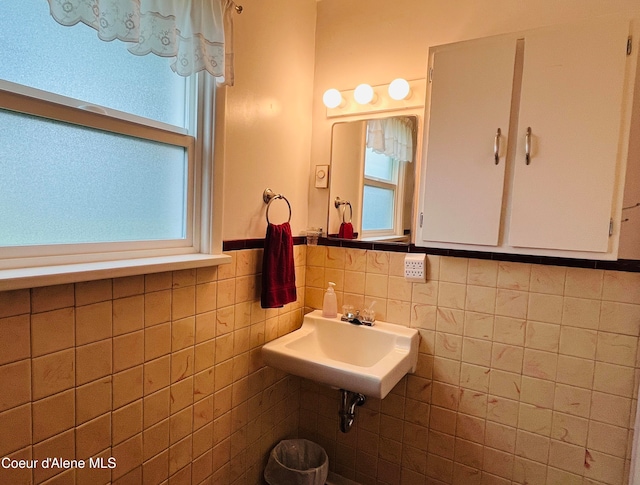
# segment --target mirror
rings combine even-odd
[[[415,157],[418,120],[416,116],[396,116],[390,117],[335,123],[332,129],[332,136],[328,228],[328,237],[381,242],[410,243],[416,171]]]

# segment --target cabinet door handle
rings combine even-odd
[[[526,132],[525,139],[525,157],[526,165],[529,165],[531,161],[531,138],[532,132],[531,127],[528,127]]]
[[[500,164],[499,163],[500,141],[501,133],[501,129],[497,127],[497,131],[495,135],[494,144],[494,160],[496,165]]]

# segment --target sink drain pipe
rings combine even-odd
[[[367,398],[362,394],[341,389],[341,400],[339,413],[340,419],[340,428],[341,432],[346,433],[350,430],[355,419],[355,406],[360,406],[364,404]]]

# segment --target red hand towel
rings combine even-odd
[[[352,223],[348,222],[342,222],[340,226],[338,237],[343,238],[349,239],[353,239],[353,228]]]
[[[293,240],[290,226],[288,222],[279,225],[269,224],[266,233],[263,259],[262,278],[261,303],[262,308],[278,308],[297,299],[295,280],[295,271],[293,253]]]

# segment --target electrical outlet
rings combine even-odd
[[[426,273],[427,269],[426,254],[406,254],[404,262],[404,272],[405,280],[413,282],[426,282]]]

